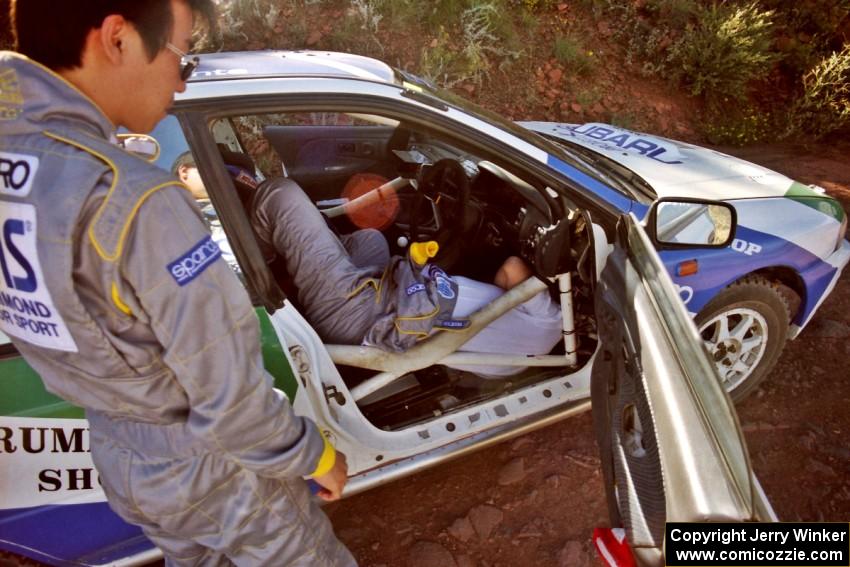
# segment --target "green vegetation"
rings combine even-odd
[[[738,102],[746,98],[748,84],[765,78],[778,58],[778,54],[771,51],[773,12],[761,10],[756,3],[739,6],[723,3],[696,8],[695,14],[698,24],[688,28],[670,47],[666,63],[673,78],[695,95],[704,95],[710,104],[719,104],[721,100],[730,98]]]
[[[636,66],[644,75],[670,79],[676,88],[683,88],[706,103],[702,129],[711,140],[742,144],[774,137],[803,135],[820,137],[848,124],[848,101],[847,86],[850,55],[841,31],[850,17],[850,0],[801,0],[794,2],[783,0],[742,1],[726,0],[584,0],[584,5],[598,16],[613,19],[616,26],[615,37],[625,48],[628,63]],[[789,103],[761,94],[774,92],[778,85],[800,85]],[[789,115],[787,121],[774,118],[782,113]],[[785,104],[787,109],[774,108],[778,104]]]
[[[801,132],[820,137],[839,129],[850,125],[850,43],[839,52],[835,52],[819,61],[803,78],[802,94],[796,99],[789,114],[787,136]]]
[[[605,58],[593,54],[591,45],[599,49],[600,38],[571,28],[565,15],[581,10],[603,20],[611,35],[601,39],[624,56],[627,64],[645,76],[665,80],[696,98],[701,110],[702,131],[711,141],[740,144],[785,136],[821,137],[850,123],[850,49],[845,45],[850,18],[850,0],[581,0],[571,3],[554,0],[435,0],[425,3],[415,0],[218,0],[220,15],[218,49],[322,47],[380,57],[448,87],[463,87],[471,93],[488,84],[499,70],[531,85],[531,70],[547,59],[554,59],[570,78],[592,76]],[[574,96],[583,107],[598,100],[592,85],[585,85]],[[326,18],[329,10],[335,19],[331,25],[316,26],[318,14]],[[620,111],[609,119],[630,122],[634,119]],[[525,96],[530,103],[539,93],[529,86]],[[551,39],[541,48],[540,34],[549,31]],[[561,23],[553,26],[552,17]]]
[[[575,93],[575,101],[583,107],[587,108],[595,104],[601,100],[600,90],[594,86],[589,88],[582,88]]]
[[[595,61],[593,53],[585,48],[582,42],[572,35],[559,35],[555,40],[553,50],[556,59],[569,71],[577,75],[583,76],[589,74],[593,68]]]
[[[703,133],[708,141],[713,144],[719,144],[741,146],[767,141],[772,138],[777,130],[776,118],[770,113],[749,104],[742,105],[736,101],[730,99],[725,101],[719,101],[708,111],[707,116],[703,117]]]

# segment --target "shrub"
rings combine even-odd
[[[510,27],[505,32],[503,16],[496,2],[474,2],[460,13],[459,24],[461,39],[460,46],[456,47],[452,45],[452,38],[446,26],[441,25],[434,46],[423,49],[420,65],[421,75],[448,88],[467,81],[480,85],[487,76],[494,65],[516,60],[522,52],[506,47]]]
[[[351,9],[353,13],[359,21],[362,28],[373,35],[377,33],[379,25],[383,17],[381,11],[381,5],[379,1],[373,0],[351,0]]]
[[[542,12],[550,10],[556,5],[556,0],[511,0],[510,5],[518,5],[528,12]]]
[[[565,67],[578,75],[587,75],[592,69],[595,62],[592,52],[587,51],[579,40],[572,36],[556,36],[553,48],[555,58]]]
[[[762,0],[762,5],[776,12],[776,49],[783,54],[782,64],[786,72],[794,77],[801,77],[823,58],[835,51],[840,50],[846,40],[846,27],[850,21],[850,0],[800,0],[793,2],[786,0]]]
[[[229,50],[243,49],[253,47],[259,42],[265,41],[271,34],[281,10],[278,6],[279,2],[272,0],[218,0],[218,26],[220,47]]]
[[[739,102],[747,97],[749,83],[767,76],[778,59],[778,54],[771,50],[772,42],[773,12],[761,10],[754,2],[740,6],[725,3],[715,4],[699,8],[697,22],[690,25],[671,47],[667,60],[673,76],[694,95],[704,95],[709,103],[718,104],[727,97]]]
[[[771,140],[776,129],[776,122],[772,114],[764,110],[748,104],[742,106],[732,99],[728,99],[708,110],[707,115],[702,118],[703,134],[710,143],[737,146],[742,146]]]
[[[808,134],[818,138],[844,127],[850,124],[850,43],[842,49],[824,58],[804,75],[802,92],[792,105],[788,121],[787,136],[800,132]]]

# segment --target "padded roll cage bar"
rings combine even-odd
[[[565,346],[565,355],[534,355],[457,352],[460,347],[486,326],[499,317],[548,288],[544,282],[533,276],[513,288],[469,316],[470,326],[460,331],[441,332],[403,352],[389,352],[376,347],[348,345],[325,345],[334,363],[374,370],[379,372],[350,390],[354,400],[359,401],[394,382],[407,373],[436,364],[489,365],[551,367],[569,366],[574,367],[577,363],[570,273],[555,276],[559,284]]]

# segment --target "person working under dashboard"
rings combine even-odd
[[[249,208],[250,220],[266,260],[282,262],[295,289],[297,301],[309,322],[326,343],[363,344],[402,352],[435,332],[459,330],[467,327],[466,317],[533,274],[524,261],[514,256],[508,258],[497,271],[493,285],[460,276],[450,276],[435,264],[420,264],[405,256],[391,256],[387,242],[379,231],[365,228],[339,238],[329,226],[323,215],[295,181],[280,176],[261,183],[252,196]],[[462,350],[473,352],[526,354],[547,354],[563,335],[560,309],[545,290],[494,321],[462,346]],[[523,370],[517,367],[479,367],[475,371],[480,374],[507,375]]]

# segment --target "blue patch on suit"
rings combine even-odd
[[[440,276],[447,277],[447,275],[439,266],[432,264],[428,264],[427,278],[433,280]]]
[[[452,286],[453,282],[449,276],[442,269],[435,265],[429,265],[426,278],[427,277],[435,282],[437,291],[441,297],[451,300],[455,298],[456,294]]]
[[[435,327],[449,329],[464,329],[470,325],[470,320],[442,320],[438,321],[434,324]]]
[[[439,275],[435,278],[437,291],[442,298],[450,299],[454,299],[456,294],[452,288],[452,284],[451,280],[447,277],[441,276]]]
[[[423,283],[415,283],[411,285],[406,289],[406,295],[409,296],[414,294],[418,292],[425,291],[426,287]]]
[[[210,265],[217,259],[221,257],[222,253],[217,244],[213,241],[211,236],[207,236],[199,242],[183,255],[167,265],[167,270],[179,285],[183,286],[189,283],[199,275]]]

